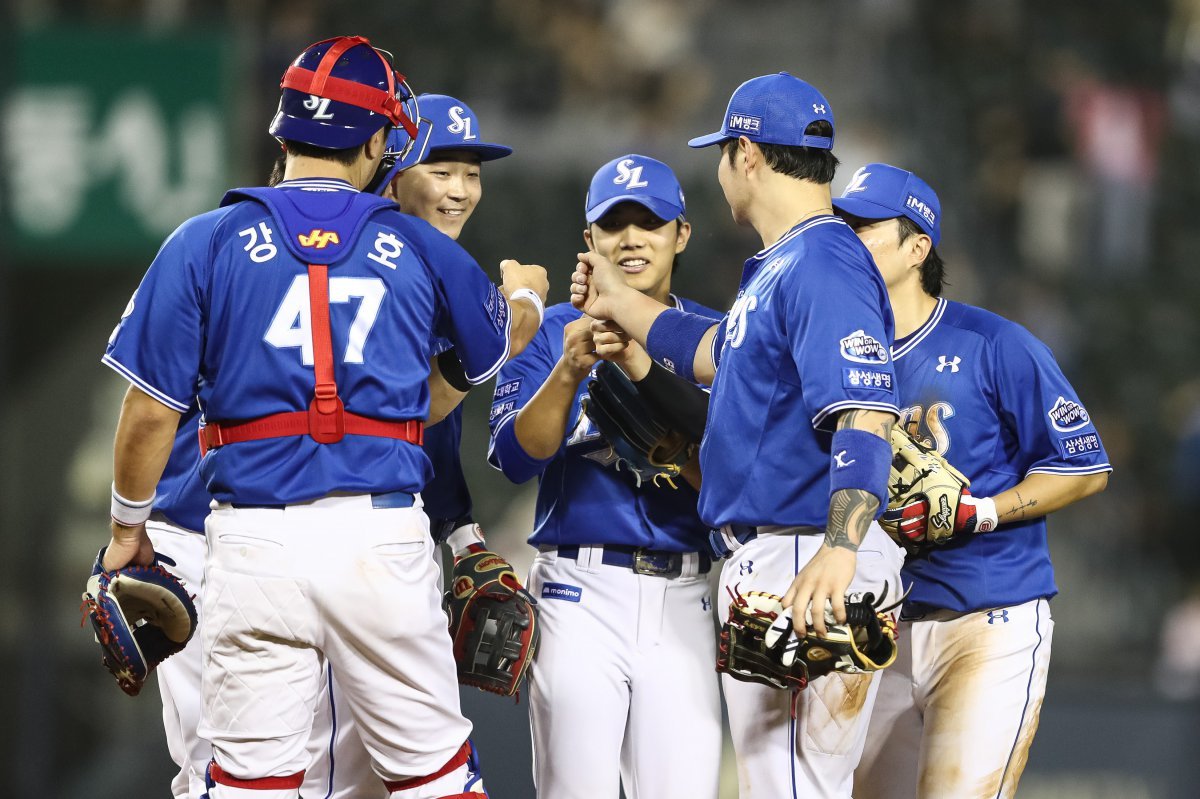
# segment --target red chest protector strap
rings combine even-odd
[[[285,412],[266,416],[244,423],[229,425],[211,422],[198,430],[202,456],[210,449],[232,443],[269,438],[306,435],[323,444],[338,442],[347,434],[399,439],[419,446],[423,444],[424,423],[420,420],[390,421],[370,418],[347,412],[338,394],[334,373],[328,295],[328,269],[326,265],[310,264],[308,268],[315,379],[314,396],[307,411]]]

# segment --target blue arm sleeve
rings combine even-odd
[[[520,444],[515,433],[515,419],[518,412],[528,403],[548,377],[557,359],[550,345],[547,326],[543,325],[523,352],[500,370],[489,416],[490,441],[488,455],[489,463],[502,471],[509,480],[515,483],[522,483],[541,473],[552,458],[538,459],[531,457]]]
[[[1096,428],[1073,388],[1066,379],[1048,347],[1019,325],[1011,324],[996,339],[994,351],[1001,414],[1017,433],[1017,441],[1021,451],[1015,462],[1028,473],[1079,475],[1111,471],[1111,465]]]

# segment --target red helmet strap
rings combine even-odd
[[[280,85],[282,89],[290,89],[362,108],[383,115],[394,125],[400,125],[414,140],[417,135],[417,128],[404,111],[401,103],[395,96],[396,82],[404,80],[375,48],[371,48],[384,65],[388,79],[388,91],[353,81],[335,77],[330,74],[338,59],[348,50],[359,45],[371,46],[366,37],[356,36],[325,40],[309,47],[314,47],[327,41],[333,42],[328,51],[324,54],[315,71],[293,65],[286,70]]]

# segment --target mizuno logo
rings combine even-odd
[[[315,228],[308,234],[298,234],[298,241],[302,247],[319,249],[323,249],[330,244],[340,244],[340,239],[337,231],[327,231]]]

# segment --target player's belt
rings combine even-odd
[[[415,505],[415,495],[409,492],[399,491],[387,492],[370,494],[371,505],[373,509],[385,509],[410,508]],[[242,509],[266,509],[281,510],[289,506],[285,504],[257,504],[230,502],[231,507]],[[299,506],[307,503],[294,503]]]
[[[602,562],[606,565],[628,568],[639,574],[660,576],[672,578],[681,576],[685,553],[679,552],[654,550],[624,545],[607,544],[597,547],[602,549]],[[557,547],[558,556],[577,560],[581,547],[577,545],[562,545]],[[698,552],[698,574],[704,574],[710,572],[712,561],[708,553]]]
[[[274,414],[238,424],[208,423],[198,431],[202,456],[213,448],[239,442],[280,437],[307,435],[322,444],[337,443],[347,434],[380,437],[402,440],[419,446],[423,444],[424,423],[420,420],[389,421],[362,416],[345,411],[343,402],[339,396],[334,372],[329,314],[327,265],[311,263],[308,267],[310,308],[315,380],[314,396],[307,410]]]

